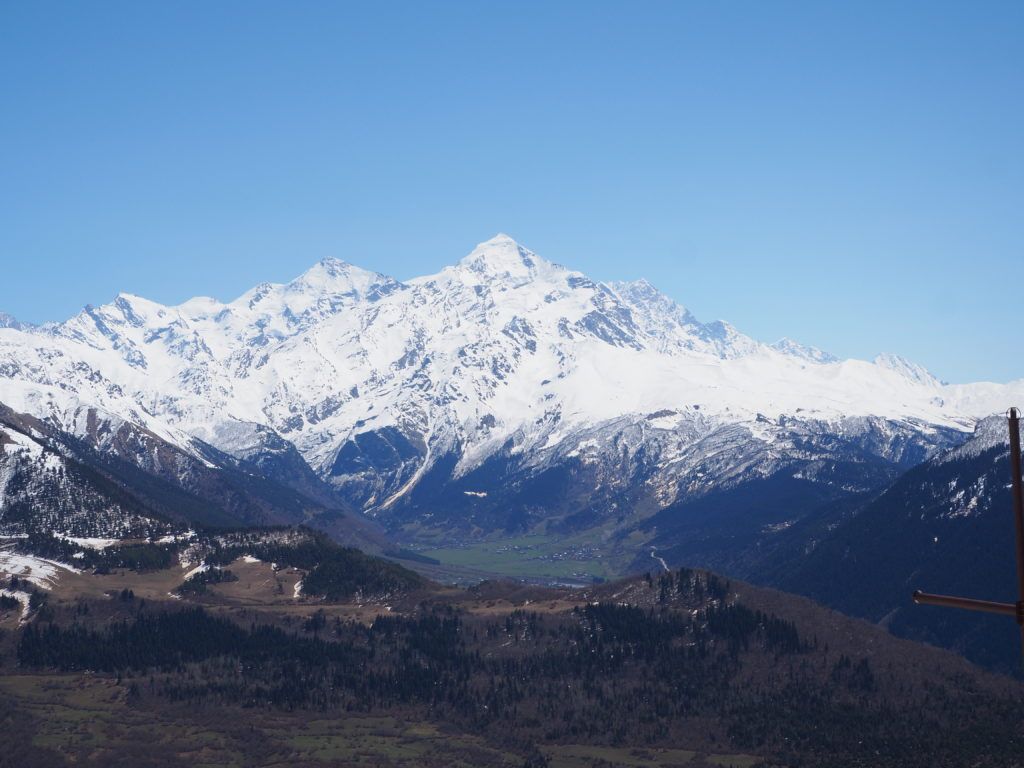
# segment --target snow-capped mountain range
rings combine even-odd
[[[904,467],[965,439],[979,419],[1024,399],[1024,382],[949,385],[902,357],[880,356],[873,361],[843,360],[787,339],[771,345],[756,341],[723,322],[704,323],[645,281],[604,284],[544,259],[501,234],[439,273],[403,282],[328,258],[287,284],[261,284],[230,303],[200,297],[172,307],[123,293],[62,323],[28,326],[6,317],[0,323],[0,402],[103,447],[126,423],[211,467],[209,445],[238,460],[263,466],[269,457],[289,456],[286,481],[294,487],[309,469],[346,504],[400,523],[436,519],[439,504],[477,527],[501,506],[516,506],[515,527],[573,510],[545,508],[545,485],[558,467],[560,490],[549,498],[575,499],[599,517],[630,503],[655,509],[753,473],[764,477],[785,468],[814,478],[816,462],[839,455],[856,462],[867,456]]]

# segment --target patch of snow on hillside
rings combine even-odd
[[[190,570],[185,573],[183,577],[183,581],[187,581],[189,579],[193,576],[197,574],[205,572],[211,569],[211,565],[201,564],[194,567]]]
[[[49,590],[56,584],[61,571],[73,573],[81,573],[78,569],[66,564],[32,555],[28,555],[17,552],[11,547],[0,548],[0,573],[26,580],[38,587]]]
[[[102,550],[118,544],[120,540],[111,538],[83,537],[77,537],[61,534],[55,534],[56,537],[85,548],[97,550]]]
[[[30,595],[26,592],[18,590],[0,589],[0,594],[17,600],[21,605],[21,611],[20,622],[24,622],[28,615],[30,608]]]

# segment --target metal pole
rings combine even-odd
[[[958,608],[1004,615],[1016,618],[1017,614],[1017,606],[1014,604],[967,598],[926,593],[918,590],[913,593],[913,599],[916,604],[932,605]]]
[[[1024,490],[1022,484],[1021,451],[1019,413],[1018,408],[1010,408],[1008,414],[1010,446],[1010,463],[1012,475],[1012,489],[1016,530],[1016,542],[1018,589],[1018,605],[1024,604]],[[1022,659],[1024,659],[1024,618],[1018,609],[1017,620],[1021,627],[1022,649]]]

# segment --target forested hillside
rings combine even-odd
[[[244,542],[244,536],[208,557],[230,567],[232,579],[208,579],[201,590],[179,592],[184,600],[156,599],[146,586],[163,571],[91,577],[127,585],[112,598],[97,600],[56,590],[20,629],[6,622],[0,695],[20,704],[21,732],[51,733],[48,717],[58,717],[63,680],[107,680],[114,698],[168,738],[197,714],[244,709],[263,740],[274,741],[281,719],[397,717],[452,730],[452,745],[487,747],[474,765],[563,765],[560,749],[573,745],[620,757],[630,750],[690,750],[693,767],[716,755],[750,755],[748,764],[826,766],[960,766],[984,757],[986,765],[1013,765],[1022,743],[1018,685],[986,675],[942,652],[887,637],[884,633],[796,598],[727,581],[707,572],[682,569],[581,591],[486,583],[467,591],[438,587],[415,577],[379,588],[381,575],[402,579],[403,570],[387,565],[356,590],[317,590],[298,600],[264,585],[275,573],[251,552],[302,564],[303,584],[328,561],[342,568],[345,550],[322,547],[315,537]],[[58,742],[63,758],[94,759],[75,740],[48,737],[32,740],[40,748]],[[180,765],[177,753],[148,754],[148,765]],[[377,756],[379,765],[409,765],[393,755]]]

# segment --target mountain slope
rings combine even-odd
[[[265,475],[260,468],[197,442],[192,445],[202,458],[187,453],[128,422],[118,422],[90,413],[81,438],[26,414],[18,414],[0,403],[0,446],[5,446],[0,464],[0,520],[11,533],[61,531],[79,536],[138,537],[142,531],[194,524],[231,527],[272,524],[314,523],[341,541],[378,551],[388,547],[382,534],[360,516],[343,510],[319,487],[329,504],[323,504]]]
[[[1012,620],[964,611],[913,605],[910,597],[914,589],[1010,602],[1016,602],[1016,566],[1006,420],[1000,416],[982,420],[968,442],[908,471],[879,496],[822,537],[805,558],[775,564],[757,576],[784,589],[805,594],[845,612],[885,624],[896,634],[951,648],[980,663],[1012,671],[1019,667],[1019,630]]]
[[[171,529],[170,520],[129,493],[92,467],[62,452],[47,437],[0,412],[0,537],[33,534],[54,534],[84,538],[108,538],[146,537],[165,533]]]

